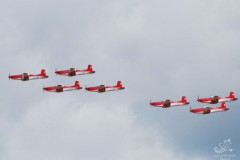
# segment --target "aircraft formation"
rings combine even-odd
[[[230,92],[228,96],[224,97],[216,96],[201,98],[198,97],[197,101],[201,103],[206,103],[211,105],[221,103],[221,105],[217,107],[211,106],[205,106],[198,108],[194,108],[193,110],[190,106],[190,111],[191,113],[202,114],[208,114],[218,112],[223,112],[229,110],[226,105],[226,102],[229,102],[236,101],[238,98],[235,97],[234,92]],[[182,96],[181,100],[175,101],[169,99],[158,101],[150,102],[150,106],[157,107],[168,108],[176,106],[183,106],[191,104],[188,101],[186,96]],[[73,68],[62,70],[56,70],[55,73],[57,75],[72,77],[74,76],[90,74],[94,74],[95,72],[92,67],[93,66],[89,64],[86,69],[81,70],[79,69]],[[54,86],[42,87],[43,91],[54,92],[58,93],[63,92],[77,90],[81,90],[82,88],[79,81],[74,81],[76,82],[72,85],[65,85],[59,84]],[[28,81],[30,80],[45,79],[50,77],[46,74],[46,69],[42,69],[40,74],[34,74],[24,73],[15,75],[11,75],[9,74],[8,78],[13,80]],[[87,87],[86,85],[85,90],[87,91],[101,93],[112,91],[117,91],[125,89],[123,86],[121,81],[117,81],[117,84],[112,86],[104,85],[103,84],[95,86]]]
[[[95,73],[95,72],[92,67],[93,66],[89,64],[87,68],[83,70],[72,68],[64,70],[56,70],[55,73],[56,74],[58,75],[71,77],[80,75],[91,74]],[[31,80],[44,79],[49,78],[49,77],[46,73],[45,69],[42,69],[40,74],[34,74],[24,73],[15,75],[11,75],[9,74],[8,78],[14,80],[27,81]],[[44,91],[60,93],[61,92],[77,90],[81,90],[82,88],[79,81],[75,81],[74,85],[73,85],[68,86],[60,84],[53,86],[43,87],[43,89]],[[122,90],[126,88],[122,86],[122,82],[121,81],[117,81],[117,85],[112,86],[102,85],[104,84],[100,85],[91,87],[86,87],[85,89],[86,91],[102,93],[110,91],[113,91]]]
[[[221,105],[217,107],[211,106],[205,106],[198,108],[194,108],[193,110],[190,106],[190,112],[198,114],[208,114],[218,112],[223,112],[229,110],[226,105],[226,102],[229,102],[236,101],[238,98],[235,97],[234,92],[230,92],[229,95],[230,96],[223,97],[217,96],[213,96],[204,98],[200,98],[198,97],[197,101],[201,103],[215,104],[220,103],[221,103]],[[190,102],[188,102],[186,96],[182,96],[182,99],[178,101],[172,101],[169,99],[161,101],[151,102],[150,103],[151,106],[158,107],[167,108],[175,106],[182,106],[190,104]]]

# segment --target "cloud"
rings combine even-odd
[[[83,158],[88,160],[95,159],[117,159],[121,160],[140,159],[174,159],[193,159],[194,157],[178,153],[172,152],[170,148],[164,147],[163,137],[158,134],[156,138],[156,131],[152,128],[142,125],[136,121],[137,116],[130,107],[123,103],[115,105],[102,102],[98,103],[90,103],[80,104],[75,100],[71,99],[59,100],[57,97],[32,106],[24,114],[21,118],[14,122],[10,122],[6,128],[9,134],[3,136],[2,145],[6,147],[4,152],[0,155],[2,159],[56,159],[76,159]]]
[[[100,1],[38,1],[25,0],[20,3],[13,1],[5,1],[0,7],[1,18],[0,35],[0,50],[4,57],[0,59],[2,66],[0,70],[2,75],[0,83],[2,87],[0,109],[2,137],[1,154],[3,159],[21,157],[30,159],[37,155],[41,158],[58,159],[75,158],[79,150],[82,155],[91,158],[95,158],[91,151],[92,147],[95,153],[102,158],[109,158],[130,159],[148,157],[154,159],[161,157],[165,159],[193,159],[196,154],[212,156],[212,149],[214,145],[229,137],[236,143],[239,139],[239,130],[235,128],[239,111],[235,102],[227,104],[232,108],[227,112],[204,117],[190,114],[188,106],[163,110],[159,108],[149,109],[149,100],[178,99],[183,95],[187,96],[193,108],[203,106],[195,102],[197,96],[226,95],[231,89],[237,93],[239,74],[239,39],[238,2],[216,1],[175,1],[171,2],[161,1]],[[63,94],[42,93],[42,85],[72,84],[75,80],[80,80],[81,85],[115,84],[116,80],[122,80],[126,90],[120,92],[101,95],[82,91]],[[26,82],[8,81],[7,77],[9,73],[38,72],[44,67],[51,78],[44,80]],[[73,67],[83,68],[92,63],[97,74],[70,78],[53,75],[55,68],[62,69]]]

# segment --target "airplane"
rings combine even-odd
[[[45,69],[42,69],[40,74],[32,74],[24,73],[17,75],[10,75],[10,73],[8,77],[9,79],[18,80],[24,81],[33,80],[40,79],[44,79],[49,77],[46,73]]]
[[[120,80],[119,82],[118,80],[117,85],[113,86],[108,86],[102,85],[91,87],[87,87],[85,88],[87,92],[88,91],[101,93],[105,92],[110,91],[122,90],[126,88],[122,86],[122,82]]]
[[[150,102],[150,106],[151,105],[155,107],[157,107],[168,108],[174,106],[179,106],[186,105],[190,104],[187,100],[186,96],[182,96],[182,99],[179,101],[172,101],[168,99],[164,101],[152,102]]]
[[[75,81],[75,84],[71,86],[66,86],[60,85],[47,87],[43,87],[43,90],[45,91],[54,92],[58,92],[56,93],[67,91],[78,90],[82,89],[82,88],[79,83],[79,81]]]
[[[230,96],[224,97],[214,96],[206,98],[200,98],[198,97],[197,101],[202,103],[206,103],[213,104],[224,102],[234,101],[238,99],[238,98],[235,97],[234,92],[230,92],[229,95]]]
[[[92,65],[88,65],[87,69],[82,70],[74,69],[76,68],[71,68],[67,70],[57,70],[54,72],[58,75],[68,76],[70,77],[78,75],[91,74],[96,72],[92,69]]]
[[[216,112],[220,112],[229,110],[229,108],[227,108],[225,102],[223,102],[222,101],[221,106],[217,107],[213,107],[207,106],[206,107],[191,109],[190,107],[190,112],[200,114],[208,114]]]

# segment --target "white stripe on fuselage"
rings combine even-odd
[[[28,78],[30,79],[29,80],[44,79],[48,77],[38,76],[32,76]]]
[[[223,99],[219,99],[219,104],[221,102],[225,102],[232,101],[232,99],[230,98],[221,98]]]
[[[76,90],[80,90],[82,88],[63,88],[63,91],[69,91]]]
[[[224,111],[225,111],[225,110],[221,108],[217,108],[213,110],[211,110],[211,113],[219,112]]]
[[[119,88],[106,88],[106,91],[112,91],[121,90]]]
[[[77,73],[79,72],[76,72],[76,75],[81,75],[90,74],[90,72],[88,71],[82,71],[84,72],[80,71],[82,72]]]
[[[176,106],[187,105],[181,102],[174,102],[170,104],[172,105],[170,106]]]
[[[80,75],[90,74],[90,72],[85,71],[81,72],[83,71],[79,72],[74,72],[77,74],[75,76]],[[70,76],[69,73],[64,73],[66,74],[58,74],[61,75],[65,76],[74,77],[72,76]]]
[[[106,88],[105,92],[121,90],[120,88]],[[96,90],[92,90],[89,92],[99,92],[98,89]],[[104,93],[104,92],[100,92],[100,93]]]

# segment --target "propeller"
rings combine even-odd
[[[57,76],[57,72],[56,74],[57,71],[57,68],[55,68],[55,75]]]
[[[10,81],[10,72],[8,77],[9,79]]]
[[[85,83],[85,90],[87,94],[87,88],[86,90],[87,86]]]
[[[150,100],[150,108],[152,108],[152,104],[151,106],[152,100]]]

